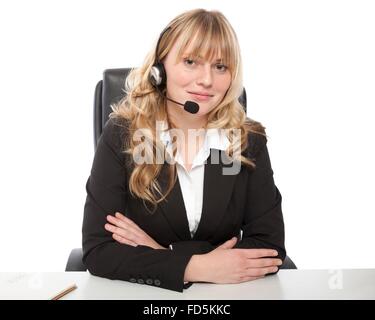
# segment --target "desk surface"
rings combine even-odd
[[[375,269],[337,269],[335,270],[281,270],[275,275],[268,276],[262,279],[239,284],[227,285],[196,283],[182,293],[172,291],[151,286],[138,284],[117,280],[112,280],[96,277],[87,272],[74,272],[12,273],[0,273],[0,299],[49,299],[73,283],[78,287],[61,299],[118,299],[141,300],[213,300],[288,299],[354,299],[375,299]]]

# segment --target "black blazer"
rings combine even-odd
[[[152,215],[146,209],[142,201],[130,195],[128,184],[130,174],[126,167],[131,156],[122,153],[123,143],[127,133],[126,126],[120,125],[117,120],[109,119],[99,140],[92,166],[91,173],[86,185],[87,197],[84,209],[83,230],[83,260],[90,272],[95,275],[111,279],[117,279],[147,284],[182,292],[185,287],[183,280],[185,269],[192,255],[207,253],[219,245],[242,232],[242,240],[236,244],[236,248],[270,248],[278,250],[279,258],[284,259],[286,254],[284,246],[284,226],[281,205],[281,195],[274,183],[272,170],[266,144],[266,138],[258,134],[249,133],[249,147],[242,153],[255,160],[256,166],[255,170],[243,166],[237,175],[222,175],[222,169],[226,166],[221,160],[219,165],[210,163],[213,153],[222,151],[212,149],[211,154],[205,165],[203,205],[201,220],[195,235],[191,238],[183,199],[178,179],[173,189],[165,201],[160,204]],[[132,247],[114,241],[111,233],[105,230],[106,215],[121,212],[131,219],[157,242],[166,247],[173,244],[173,250],[158,250],[143,246]],[[163,171],[169,164],[165,163],[158,179],[163,191],[167,183],[163,179]]]

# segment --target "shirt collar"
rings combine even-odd
[[[225,130],[221,130],[217,128],[211,128],[206,130],[206,134],[204,142],[201,149],[196,156],[194,160],[193,164],[207,160],[210,153],[210,149],[215,149],[225,151],[228,147],[230,143],[225,133]],[[159,130],[159,139],[162,141],[170,155],[172,155],[172,143],[168,128],[168,123],[164,120],[165,121],[159,121],[159,125],[157,129]],[[177,162],[181,162],[177,151],[175,159]]]

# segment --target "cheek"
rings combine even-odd
[[[176,70],[176,72],[171,72],[167,79],[167,83],[173,86],[185,87],[190,85],[192,81],[194,81],[194,75],[187,72],[180,72]]]
[[[223,95],[225,94],[229,87],[231,82],[231,78],[229,77],[224,77],[226,78],[217,79],[219,80],[215,82],[215,91]]]

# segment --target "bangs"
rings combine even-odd
[[[177,59],[179,60],[186,54],[191,58],[202,58],[208,61],[214,61],[226,65],[233,76],[238,61],[236,61],[237,54],[236,53],[236,46],[231,35],[226,33],[218,24],[210,23],[212,24],[202,23],[200,24],[196,23],[195,25],[182,31],[180,45],[177,51]]]

